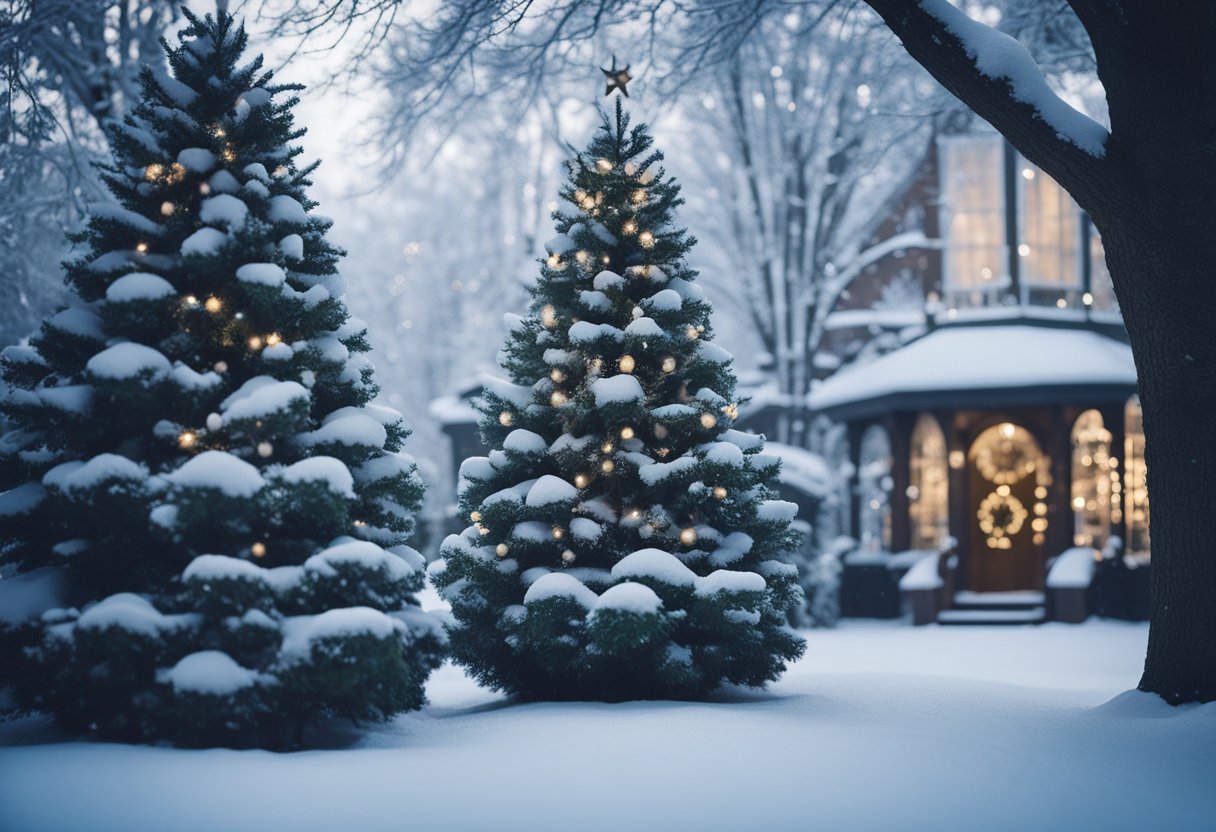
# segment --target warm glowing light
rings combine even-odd
[[[576,557],[575,553],[571,550],[568,549],[562,552],[561,557],[562,561],[567,564],[571,563],[575,561]]]
[[[601,446],[601,451],[606,454],[613,452],[614,448],[613,444],[610,440],[604,442]]]
[[[670,449],[665,447],[661,447],[656,450],[657,455],[661,458],[665,458],[666,456],[670,454]]]
[[[266,344],[272,346],[277,344],[281,342],[281,336],[276,333],[272,333],[266,337]]]
[[[554,407],[559,407],[565,404],[568,400],[567,395],[561,391],[554,391],[550,396],[550,404]]]
[[[149,247],[147,243],[140,241],[135,247],[135,249],[138,253],[143,254],[147,253]]]
[[[1015,433],[1015,426],[1011,423],[1006,422],[1001,424],[999,429],[1001,434],[1004,438],[1012,438]]]
[[[653,431],[655,437],[661,439],[666,438],[669,432],[666,426],[662,424],[655,424]]]
[[[480,511],[473,510],[470,514],[470,519],[474,522],[479,522],[482,518]]]
[[[575,257],[576,261],[582,264],[588,260],[589,256],[588,252],[581,250],[576,252]]]
[[[216,362],[213,366],[214,371],[220,374],[226,373],[228,369],[228,366],[226,362],[221,360]]]
[[[236,154],[234,150],[230,145],[224,148],[221,154],[222,158],[226,161],[231,162],[235,160]]]
[[[720,500],[724,500],[728,496],[728,492],[726,488],[721,486],[716,486],[713,490],[713,495],[716,499]]]
[[[610,473],[614,470],[615,466],[614,461],[610,459],[606,459],[601,462],[600,468],[602,472],[606,473]]]
[[[552,304],[546,304],[540,308],[539,314],[542,325],[546,328],[553,329],[557,324],[557,318],[556,311]]]
[[[509,553],[509,548],[506,543],[501,543],[496,546],[495,552],[498,557],[501,558],[505,557]]]
[[[188,295],[183,298],[183,303],[188,306],[198,306],[198,300],[196,296],[192,295]]]
[[[596,165],[597,170],[603,173],[607,173],[613,169],[613,165],[611,161],[605,158],[601,158],[597,160]]]
[[[258,336],[251,336],[248,340],[248,344],[250,348],[256,351],[261,349],[263,345],[262,339]]]
[[[622,226],[622,233],[626,235],[632,235],[636,233],[638,229],[636,221],[629,219],[624,222]]]
[[[160,211],[163,216],[172,216],[176,210],[176,205],[170,201],[163,201],[160,207]]]
[[[661,368],[663,373],[671,373],[676,369],[677,363],[675,357],[671,356],[666,356],[662,362]]]
[[[636,365],[635,359],[631,355],[625,354],[618,361],[618,366],[621,372],[626,373],[632,373]]]
[[[567,377],[565,372],[558,368],[554,368],[550,371],[549,375],[552,381],[556,383],[561,383],[565,381]]]
[[[562,527],[558,526],[554,526],[551,530],[551,535],[555,540],[559,540],[563,539],[565,535],[565,531]]]
[[[271,456],[274,450],[271,442],[267,441],[263,441],[257,444],[257,452],[260,457],[267,458]]]
[[[689,326],[686,330],[686,337],[691,340],[699,339],[700,333],[695,326]]]
[[[561,257],[557,254],[550,254],[547,261],[549,267],[555,269],[559,268],[562,264]]]
[[[655,236],[649,231],[643,231],[638,236],[639,243],[645,248],[650,248],[654,246],[655,242]]]
[[[252,544],[250,548],[251,554],[256,558],[261,558],[265,556],[267,551],[267,548],[264,543],[259,541]]]
[[[590,476],[584,473],[575,475],[574,482],[577,488],[582,489],[588,485],[590,481]]]
[[[152,181],[160,177],[164,174],[164,168],[162,164],[149,164],[145,169],[145,178]]]
[[[223,305],[221,300],[217,297],[209,296],[204,303],[204,308],[211,313],[216,313],[220,311]]]
[[[207,195],[211,193],[211,188],[209,184],[205,182],[199,184],[199,192],[203,195]]]
[[[689,527],[681,530],[679,537],[681,543],[687,546],[695,544],[697,537],[697,531],[693,528]]]
[[[700,417],[700,422],[703,427],[707,429],[714,428],[717,424],[717,418],[711,413],[702,413]]]
[[[499,415],[498,420],[502,426],[512,426],[514,419],[513,414],[508,411],[502,411]]]
[[[965,463],[965,455],[963,451],[959,450],[952,450],[949,455],[949,464],[952,469],[961,469]]]
[[[645,189],[635,189],[631,195],[631,201],[635,204],[641,204],[647,201],[647,193]]]
[[[178,438],[179,447],[183,449],[189,449],[195,446],[197,439],[197,437],[195,433],[191,431],[183,431]]]
[[[628,440],[634,438],[635,432],[633,428],[628,426],[621,429],[620,433],[620,437],[624,440]]]

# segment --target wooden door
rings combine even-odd
[[[1011,423],[1004,423],[984,430],[972,444],[968,459],[968,504],[971,542],[966,572],[969,589],[978,592],[995,592],[1042,589],[1041,551],[1035,540],[1035,519],[1046,509],[1036,490],[1046,465],[1036,441],[1027,430]]]

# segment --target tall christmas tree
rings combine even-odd
[[[631,128],[618,99],[614,118],[607,115],[587,150],[568,163],[569,179],[562,193],[569,206],[554,213],[559,235],[550,242],[528,317],[507,316],[510,330],[501,361],[514,382],[488,380],[481,430],[493,450],[488,458],[471,458],[462,466],[461,505],[473,525],[446,540],[431,575],[454,609],[451,644],[455,657],[483,683],[528,698],[615,699],[695,696],[726,682],[757,686],[776,678],[805,645],[786,625],[787,611],[799,598],[796,569],[775,559],[790,543],[794,505],[771,498],[780,460],[762,453],[763,438],[730,428],[737,411],[730,355],[710,342],[710,307],[683,258],[695,242],[672,222],[680,187],[666,175],[645,126]]]
[[[347,315],[337,263],[342,252],[325,240],[331,221],[315,215],[306,191],[313,166],[297,167],[294,85],[273,84],[259,57],[244,61],[247,33],[228,14],[198,19],[188,12],[179,48],[165,44],[173,77],[142,76],[144,99],[113,135],[115,159],[104,175],[118,205],[94,207],[82,240],[88,253],[66,267],[74,304],[48,320],[29,345],[5,350],[3,412],[16,428],[1,438],[0,557],[12,588],[62,583],[67,603],[7,632],[19,704],[53,713],[68,729],[121,739],[165,739],[185,744],[284,745],[312,718],[333,716],[369,721],[422,705],[424,680],[438,662],[444,636],[413,598],[425,579],[421,555],[406,546],[423,489],[413,460],[400,450],[408,432],[398,413],[370,403],[376,393],[363,325]],[[33,603],[10,589],[7,602]]]

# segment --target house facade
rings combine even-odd
[[[891,347],[878,357],[864,355],[816,384],[807,401],[811,410],[846,425],[852,471],[847,492],[856,551],[846,557],[845,614],[894,615],[900,611],[898,581],[920,559],[935,558],[904,591],[934,590],[932,616],[944,621],[1075,619],[1090,611],[1136,618],[1147,604],[1149,539],[1143,432],[1136,390],[1136,373],[1098,235],[1087,218],[1061,187],[994,133],[940,138],[924,207],[935,214],[942,247],[917,274],[924,297],[917,305],[840,308],[833,328],[841,344],[871,341],[883,333]],[[877,285],[852,293],[861,299],[876,297]],[[869,281],[878,285],[890,276],[872,275]]]

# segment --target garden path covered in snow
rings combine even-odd
[[[26,720],[0,727],[0,828],[6,830],[405,830],[630,830],[1209,829],[1216,805],[1216,705],[1172,709],[1149,696],[1124,692],[1138,681],[1147,634],[1145,626],[1095,620],[1085,624],[1011,628],[913,628],[898,622],[847,622],[835,631],[810,631],[808,655],[767,692],[731,691],[710,702],[567,703],[509,704],[446,665],[430,681],[430,707],[369,732],[345,748],[294,753],[199,751],[77,743],[46,744],[47,726]]]

